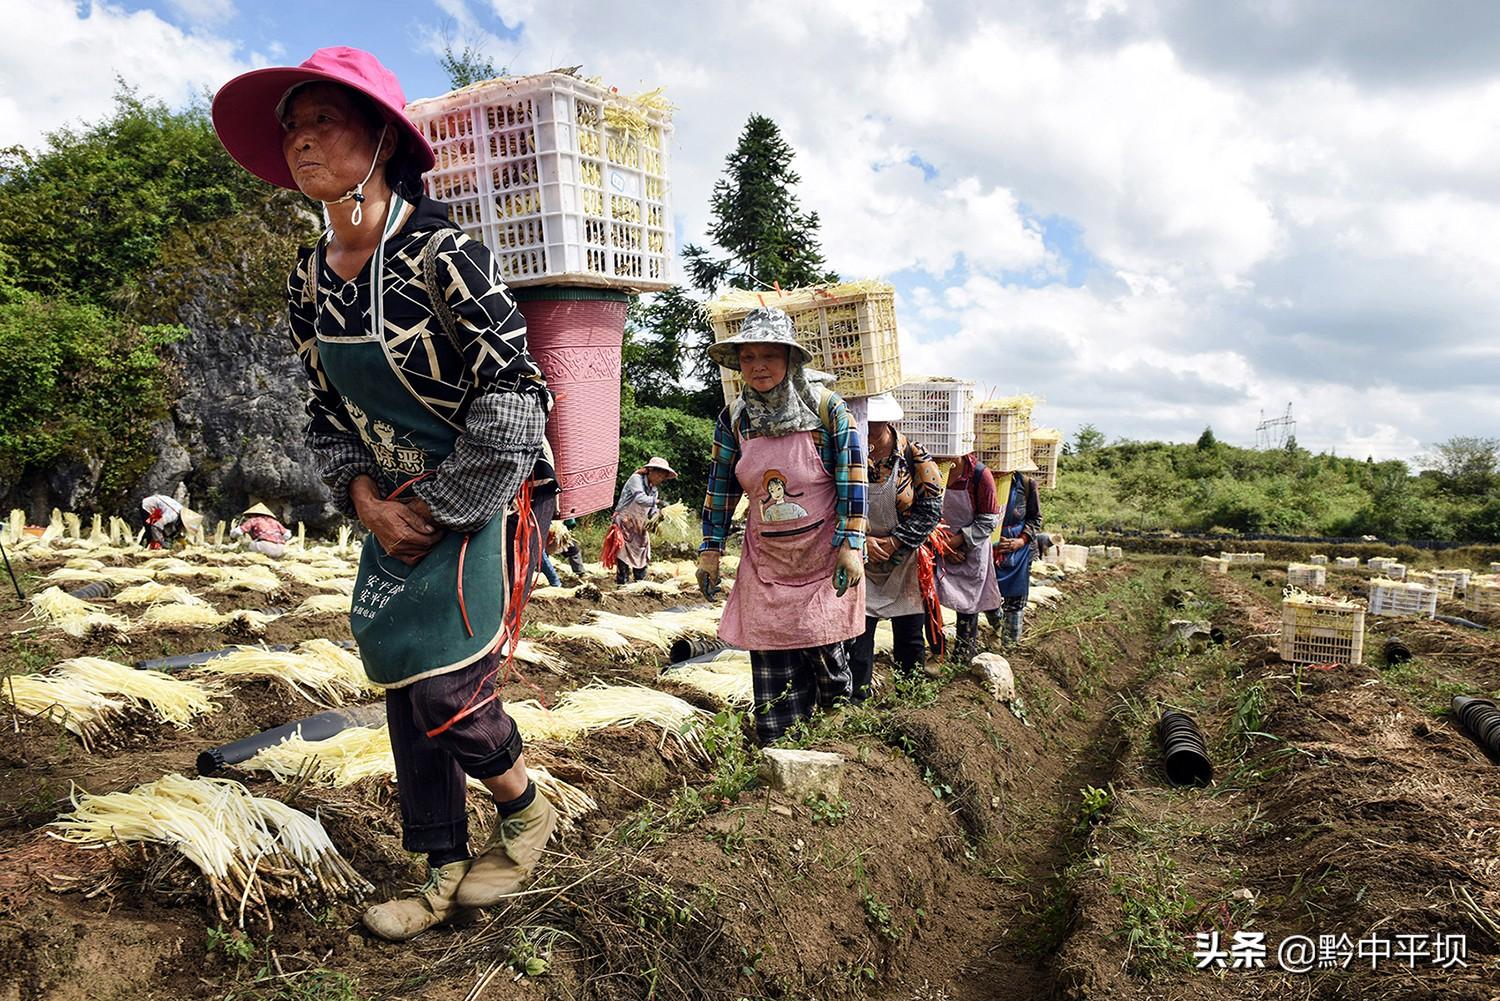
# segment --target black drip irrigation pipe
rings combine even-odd
[[[1483,631],[1487,631],[1488,627],[1482,624],[1460,617],[1445,615],[1435,615],[1434,620],[1452,625]]]
[[[169,673],[206,663],[212,660],[237,652],[242,647],[227,647],[216,650],[179,655],[164,658],[137,661],[134,666],[138,669],[156,670]],[[255,648],[271,652],[285,652],[294,648],[291,644],[260,645]],[[334,641],[337,646],[347,650],[356,649],[353,640]]]
[[[83,600],[108,597],[112,592],[112,585],[106,581],[94,581],[67,592],[71,597]]]
[[[310,741],[325,740],[351,727],[380,725],[385,719],[385,703],[373,703],[367,705],[328,711],[263,731],[230,743],[201,752],[196,760],[199,775],[212,775],[227,767],[244,762],[259,752],[294,736]]]
[[[1193,718],[1174,710],[1163,714],[1157,725],[1158,736],[1161,743],[1166,774],[1173,785],[1207,785],[1213,778],[1213,768],[1202,733]]]
[[[1399,638],[1393,636],[1386,639],[1383,648],[1383,655],[1386,665],[1391,666],[1409,662],[1414,658],[1408,646]]]
[[[714,655],[725,648],[725,644],[718,637],[708,636],[684,636],[673,641],[669,649],[669,664],[673,665],[696,658]]]
[[[1456,696],[1452,702],[1453,711],[1465,728],[1494,756],[1500,757],[1500,708],[1492,701],[1487,699]]]

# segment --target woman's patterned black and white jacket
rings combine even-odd
[[[555,476],[543,453],[545,424],[551,401],[541,370],[528,352],[525,321],[500,278],[490,250],[452,226],[445,204],[423,197],[401,229],[387,240],[383,285],[384,335],[387,355],[398,377],[430,412],[459,432],[453,453],[412,489],[430,505],[434,519],[446,528],[462,531],[478,529],[509,503],[529,475],[548,488]],[[357,475],[369,474],[387,494],[407,478],[389,462],[380,463],[320,365],[316,333],[320,326],[326,336],[346,336],[369,328],[370,264],[351,282],[345,282],[323,263],[316,298],[308,275],[320,255],[304,247],[286,285],[292,342],[306,369],[311,390],[305,434],[338,509],[353,516],[348,486]],[[462,355],[440,325],[423,275],[422,254],[428,242],[441,230],[436,257],[443,292],[455,318]]]

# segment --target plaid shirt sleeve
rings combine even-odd
[[[727,406],[721,412],[715,424],[711,453],[707,490],[702,513],[702,530],[703,540],[700,550],[722,550],[730,529],[734,510],[742,494],[742,490],[735,475],[735,468],[739,455],[738,441],[730,426],[730,414]]]
[[[835,397],[829,413],[834,421],[834,432],[831,436],[822,429],[820,433],[823,464],[835,481],[837,524],[831,543],[835,548],[846,542],[857,551],[864,547],[867,512],[867,472],[864,447],[847,407],[841,399]]]

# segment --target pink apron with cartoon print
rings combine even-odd
[[[836,495],[833,479],[825,468],[810,432],[744,439],[734,473],[750,504],[741,562],[720,623],[719,636],[729,645],[756,651],[801,649],[840,642],[863,633],[865,596],[863,580],[839,598],[831,584],[837,561],[832,541],[837,522]]]

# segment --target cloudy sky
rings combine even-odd
[[[521,73],[580,63],[626,92],[664,85],[678,108],[674,173],[679,232],[701,243],[710,188],[748,115],[772,116],[798,151],[802,204],[820,212],[829,263],[847,277],[886,277],[897,285],[906,372],[971,376],[988,393],[1030,392],[1045,398],[1038,419],[1069,430],[1091,421],[1111,436],[1192,440],[1207,423],[1225,440],[1253,444],[1255,420],[1294,405],[1302,445],[1347,455],[1409,458],[1450,434],[1500,434],[1500,39],[1500,4],[1480,2],[1090,0],[985,3],[936,0],[662,0],[634,3],[598,0],[130,1],[7,0],[7,28],[0,36],[0,144],[37,142],[47,128],[107,113],[116,78],[181,103],[249,66],[299,61],[321,44],[351,44],[376,51],[415,98],[446,89],[433,55],[442,31],[480,41],[497,64]]]

